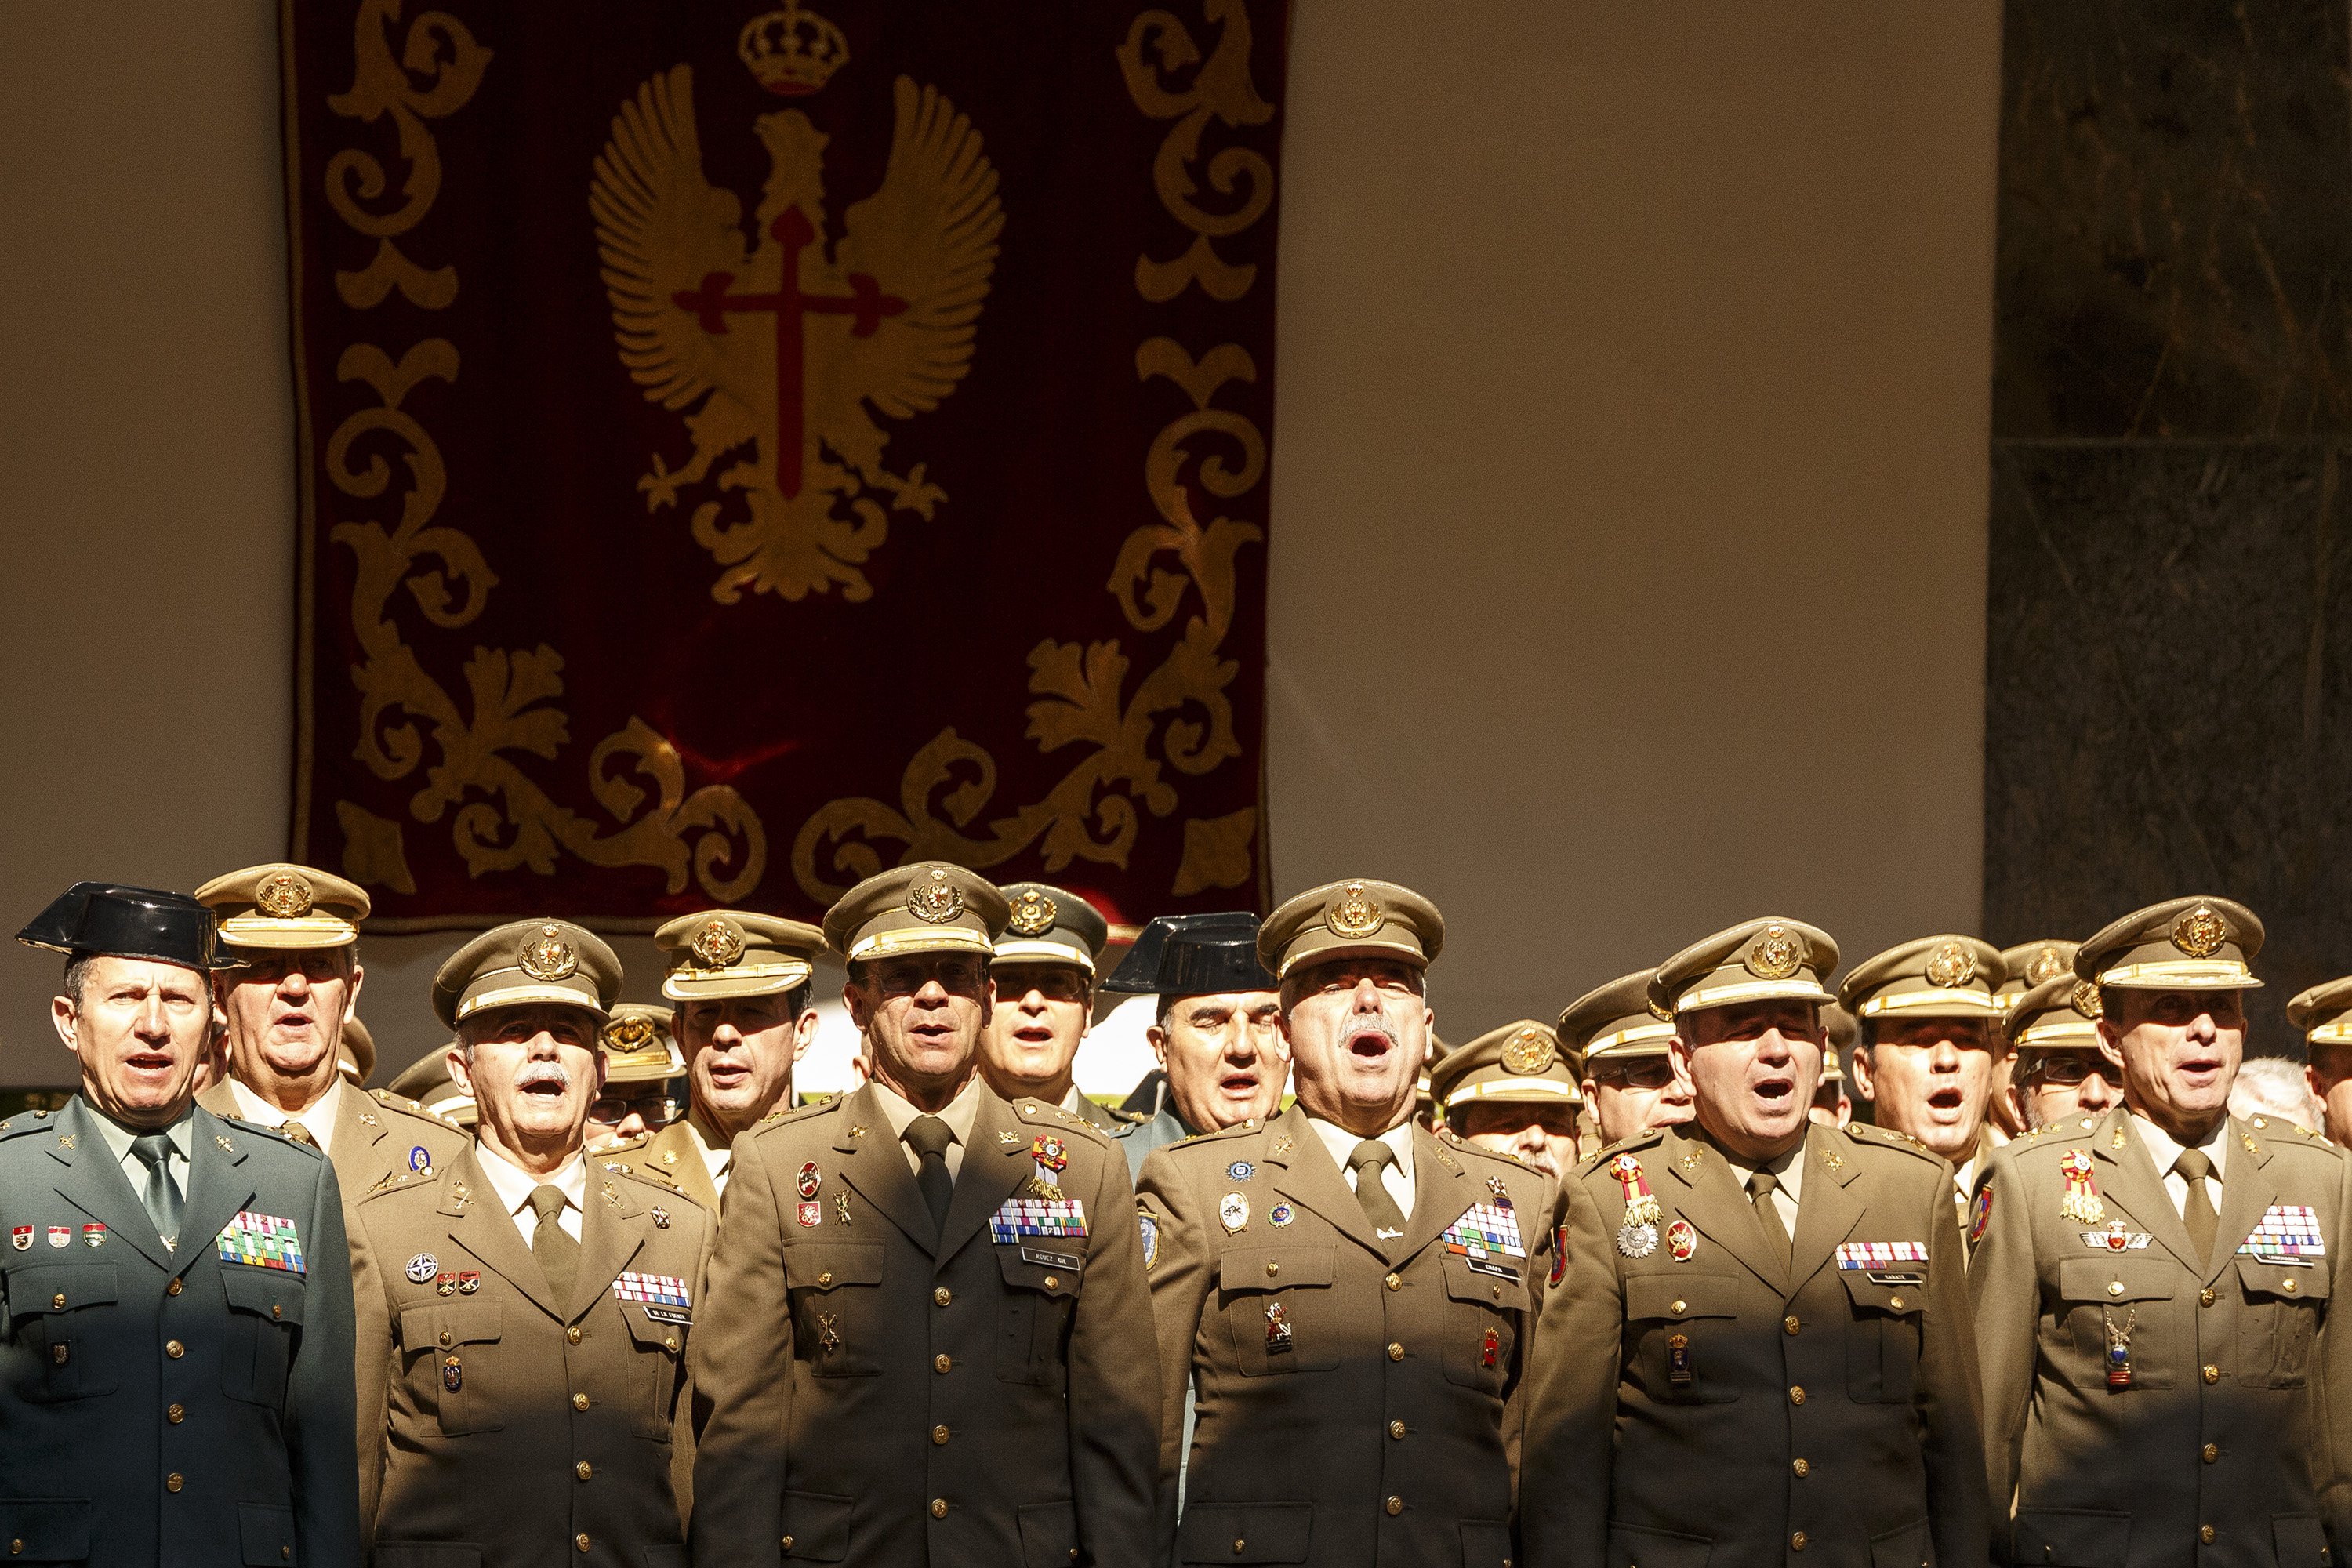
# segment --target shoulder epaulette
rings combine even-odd
[[[841,1096],[787,1110],[782,1108],[761,1120],[751,1131],[755,1135],[763,1135],[778,1130],[838,1112],[847,1103],[847,1097]]]
[[[709,1213],[680,1187],[657,1178],[649,1172],[635,1170],[626,1164],[608,1164],[604,1168],[607,1172],[661,1194],[664,1199],[681,1199],[700,1212]]]
[[[240,1135],[265,1137],[287,1148],[299,1150],[311,1157],[323,1160],[326,1156],[314,1142],[299,1142],[278,1129],[258,1121],[227,1118],[219,1118],[225,1121],[233,1122]]]
[[[0,1121],[0,1141],[28,1135],[34,1132],[52,1130],[54,1113],[45,1110],[20,1111],[5,1121]]]
[[[1664,1140],[1664,1128],[1650,1128],[1601,1148],[1585,1158],[1580,1165],[1580,1173],[1589,1173],[1620,1152],[1653,1145]]]
[[[1024,1097],[1012,1102],[1024,1125],[1030,1125],[1050,1120],[1056,1125],[1068,1131],[1081,1131],[1098,1142],[1107,1143],[1108,1136],[1105,1131],[1090,1121],[1055,1105],[1029,1097]]]
[[[1916,1138],[1895,1130],[1857,1121],[1850,1123],[1844,1130],[1850,1140],[1863,1146],[1897,1150],[1933,1163],[1941,1159]]]
[[[1267,1123],[1253,1117],[1231,1127],[1191,1134],[1168,1147],[1176,1148],[1252,1136],[1265,1130]]]
[[[419,1101],[392,1093],[389,1089],[378,1089],[371,1091],[371,1097],[387,1108],[430,1122],[449,1131],[465,1134],[466,1130],[452,1120],[430,1110]]]

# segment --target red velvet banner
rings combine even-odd
[[[289,0],[282,14],[302,524],[292,855],[365,883],[383,930],[459,927],[546,911],[625,930],[720,901],[812,918],[842,889],[881,866],[928,857],[1086,891],[1117,917],[1264,904],[1262,748],[1265,526],[1285,0],[1039,5],[1031,0],[835,0],[811,6]]]

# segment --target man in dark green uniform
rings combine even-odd
[[[1118,1133],[1133,1176],[1153,1148],[1273,1115],[1289,1079],[1279,1027],[1279,1000],[1275,981],[1257,957],[1258,918],[1245,911],[1156,917],[1145,926],[1124,961],[1102,986],[1108,994],[1157,994],[1156,1018],[1146,1037],[1166,1078],[1166,1095],[1155,1116]]]

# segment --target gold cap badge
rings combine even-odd
[[[1040,889],[1033,888],[1021,890],[1010,902],[1010,930],[1024,936],[1038,936],[1053,929],[1059,917],[1059,910],[1054,900]]]
[[[649,1018],[635,1015],[625,1015],[615,1018],[604,1027],[604,1040],[609,1049],[621,1052],[635,1050],[656,1039],[658,1032],[655,1025]]]
[[[523,948],[517,963],[524,973],[541,982],[560,981],[574,974],[578,966],[577,953],[572,944],[562,939],[554,925],[542,926],[540,936]]]
[[[2065,953],[2054,946],[2045,946],[2037,950],[2026,970],[2025,979],[2027,985],[2037,985],[2071,972],[2071,961]]]
[[[1379,902],[1369,895],[1360,882],[1349,882],[1327,909],[1325,924],[1336,934],[1351,939],[1370,936],[1379,931],[1385,923],[1385,916]]]
[[[942,869],[932,868],[926,876],[918,879],[910,885],[907,899],[907,910],[918,919],[932,924],[943,924],[955,920],[963,912],[964,901],[961,890]]]
[[[745,944],[742,931],[730,921],[719,917],[713,917],[698,929],[688,946],[689,955],[697,966],[703,968],[725,968],[738,962],[744,953]]]
[[[276,874],[265,879],[256,890],[255,905],[262,913],[274,919],[291,920],[309,916],[314,905],[315,892],[309,880],[297,873],[289,871]]]
[[[1744,959],[1744,967],[1759,979],[1773,981],[1787,979],[1797,973],[1803,956],[1803,944],[1786,928],[1776,924],[1766,927],[1752,942]]]
[[[2071,1002],[2074,1010],[2086,1018],[2096,1020],[2103,1016],[2103,1005],[2096,987],[2090,983],[2078,981],[2073,988]]]
[[[2173,925],[2170,937],[2173,945],[2189,957],[2199,959],[2208,958],[2220,950],[2227,939],[2228,928],[2223,917],[2210,907],[2201,904],[2181,915]]]
[[[1523,1028],[1511,1037],[1501,1049],[1500,1063],[1506,1069],[1515,1074],[1530,1075],[1543,1072],[1550,1067],[1554,1054],[1551,1041],[1538,1029]]]
[[[1935,987],[1949,988],[1966,985],[1977,976],[1976,956],[1966,947],[1957,942],[1946,942],[1936,949],[1927,959],[1924,970],[1925,978]]]

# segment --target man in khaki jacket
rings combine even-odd
[[[1952,1166],[1955,1216],[1963,1215],[1983,1158],[1999,1145],[1989,1117],[1991,1100],[2009,1052],[2009,1040],[2000,1026],[2003,1007],[1994,993],[2006,976],[2000,951],[1977,938],[1948,934],[1911,940],[1856,964],[1841,986],[1841,1003],[1859,1029],[1853,1058],[1854,1085],[1872,1105],[1874,1124],[1909,1137]]]
[[[1559,1016],[1558,1037],[1563,1048],[1581,1061],[1583,1095],[1601,1144],[1618,1142],[1652,1128],[1688,1121],[1693,1114],[1688,1086],[1674,1075],[1666,1048],[1675,1026],[1653,1014],[1647,996],[1652,970],[1643,970],[1618,977],[1575,1000]]]
[[[245,963],[213,978],[216,1005],[226,1019],[227,1077],[199,1093],[197,1103],[217,1116],[258,1124],[319,1148],[335,1168],[351,1234],[352,1211],[362,1199],[411,1174],[444,1168],[469,1144],[466,1133],[404,1097],[345,1083],[339,1066],[365,973],[357,958],[358,922],[368,915],[371,901],[363,889],[341,877],[297,864],[273,863],[229,873],[197,889],[196,899],[215,910],[224,948]]]
[[[583,1153],[587,1109],[604,1080],[596,1038],[623,980],[612,949],[587,931],[551,920],[512,922],[474,938],[444,964],[433,983],[436,1013],[457,1036],[451,1069],[478,1102],[477,1144],[439,1170],[415,1175],[361,1202],[352,1242],[359,1311],[362,1510],[376,1568],[506,1568],[576,1563],[633,1568],[685,1568],[687,1343],[700,1313],[711,1216],[675,1194],[593,1163]]]
[[[2126,916],[2085,942],[2074,956],[2076,976],[2097,989],[2101,1048],[2122,1073],[2124,1104],[2104,1115],[2044,1125],[1996,1154],[1971,1222],[1979,1235],[1970,1275],[1984,1382],[1990,1486],[2000,1515],[2014,1521],[1995,1535],[2000,1562],[2074,1568],[2255,1564],[2321,1568],[2352,1545],[2352,1346],[2332,1325],[2332,1267],[2352,1214],[2352,1163],[2317,1134],[2260,1117],[2241,1122],[2225,1109],[2244,1042],[2243,991],[2260,984],[2250,970],[2264,934],[2252,912],[2224,898],[2175,899]]]
[[[1528,1563],[1549,1568],[1783,1568],[1787,1563],[1969,1568],[1987,1560],[1989,1523],[1962,1262],[1946,1164],[1906,1140],[1864,1126],[1829,1130],[1809,1121],[1836,947],[1823,932],[1792,921],[1767,918],[1728,929],[1669,959],[1653,979],[1651,999],[1675,1020],[1670,1053],[1697,1107],[1694,1123],[1645,1132],[1595,1155],[1568,1186],[1564,1279],[1539,1323],[1522,1491]]]
[[[992,1089],[1010,1100],[1031,1097],[1055,1104],[1112,1133],[1132,1123],[1088,1098],[1075,1084],[1075,1060],[1091,1029],[1099,959],[1108,939],[1108,924],[1101,913],[1078,894],[1044,884],[1022,881],[999,888],[1010,910],[1007,927],[995,944],[990,970],[997,998],[980,1044],[980,1072]]]
[[[1157,1384],[1141,1260],[1125,1162],[1117,1146],[1083,1118],[1032,1099],[1008,1104],[977,1078],[975,1050],[990,1003],[989,952],[1008,915],[996,889],[963,868],[927,861],[882,873],[853,889],[825,917],[825,938],[849,966],[845,1003],[866,1038],[873,1078],[856,1092],[762,1125],[739,1141],[696,1359],[699,1436],[692,1548],[701,1568],[798,1561],[885,1568],[1150,1564]]]
[[[1513,1159],[1441,1141],[1411,1122],[1431,1026],[1423,975],[1444,934],[1437,909],[1408,888],[1366,879],[1330,884],[1284,902],[1260,931],[1260,956],[1279,980],[1297,1101],[1286,1114],[1154,1150],[1143,1165],[1138,1205],[1159,1335],[1162,1473],[1173,1493],[1189,1373],[1199,1392],[1176,1561],[1499,1568],[1514,1559],[1515,1482],[1527,1347],[1552,1275],[1553,1182]]]

